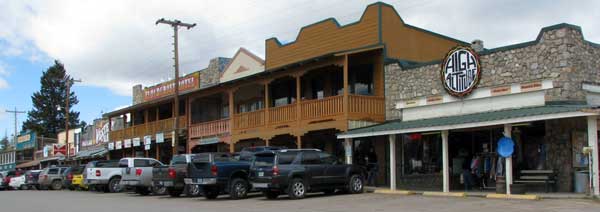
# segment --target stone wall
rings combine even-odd
[[[228,58],[219,57],[217,58],[211,59],[209,64],[207,68],[200,71],[200,88],[204,88],[212,86],[218,84],[221,73],[225,68],[230,61],[232,59]]]
[[[143,88],[141,84],[139,84],[132,87],[132,105],[135,105],[143,102],[144,100],[144,95]]]
[[[544,142],[546,149],[546,157],[544,169],[553,169],[558,171],[558,179],[557,186],[558,192],[569,192],[573,191],[573,171],[575,171],[573,167],[573,151],[572,147],[573,142],[586,142],[585,137],[587,134],[587,123],[585,118],[571,118],[569,119],[562,119],[546,121],[546,130],[544,138]],[[579,136],[574,136],[575,134],[579,134],[584,137]]]
[[[558,25],[545,28],[539,33],[538,40],[484,51],[480,53],[482,72],[479,87],[488,87],[552,79],[555,88],[547,91],[547,100],[572,100],[585,101],[585,94],[581,89],[581,81],[590,81],[600,83],[600,46],[584,41],[580,28],[570,25]],[[401,118],[401,112],[394,109],[398,101],[446,93],[439,78],[440,64],[438,61],[434,64],[404,69],[396,63],[385,65],[386,120]]]

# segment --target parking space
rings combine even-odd
[[[329,212],[340,211],[348,212],[383,211],[482,211],[490,212],[504,211],[594,211],[600,208],[600,203],[592,200],[576,199],[567,199],[532,201],[502,200],[493,200],[481,198],[455,198],[393,195],[379,194],[343,195],[327,195],[315,194],[301,200],[291,200],[284,196],[277,200],[268,200],[260,195],[251,195],[249,199],[237,200],[229,200],[225,195],[216,200],[206,200],[202,198],[173,198],[166,196],[140,196],[130,193],[103,193],[63,191],[1,191],[0,196],[0,210],[5,211],[26,211],[69,212],[99,212],[104,211],[153,212],[175,211],[179,212],[192,211],[217,211],[221,212],[254,211],[266,212],[293,211],[325,211]]]

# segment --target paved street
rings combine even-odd
[[[257,196],[244,200],[233,201],[228,199],[224,196],[215,201],[209,201],[202,198],[172,198],[165,196],[149,196],[143,197],[128,193],[111,194],[84,192],[58,191],[0,191],[0,205],[1,211],[43,212],[83,212],[120,211],[133,212],[200,211],[238,212],[243,211],[277,212],[284,211],[321,211],[325,212],[342,211],[346,212],[391,211],[480,211],[492,212],[497,211],[588,211],[598,211],[600,203],[589,200],[571,199],[531,201],[520,201],[492,200],[481,198],[451,198],[412,196],[401,196],[377,194],[347,195],[336,195],[332,196],[314,195],[302,200],[293,201],[283,197],[275,201],[267,200],[263,197]]]

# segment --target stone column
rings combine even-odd
[[[442,141],[442,159],[443,165],[442,169],[443,173],[443,192],[449,192],[449,173],[448,144],[448,137],[449,131],[444,129],[441,133]]]
[[[390,170],[390,189],[392,190],[396,190],[396,136],[395,134],[393,135],[389,135],[389,142],[390,166],[389,164]]]
[[[597,136],[598,129],[597,122],[598,116],[587,116],[588,138],[588,146],[592,148],[591,156],[592,168],[592,172],[591,170],[593,191],[590,192],[596,197],[600,196],[600,187],[599,189],[600,181],[600,177],[598,172],[600,171],[598,161],[599,163],[598,154],[598,134]]]

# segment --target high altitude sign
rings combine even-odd
[[[453,49],[448,53],[443,61],[441,72],[441,79],[445,89],[450,94],[457,97],[463,97],[471,93],[474,88],[478,85],[481,74],[481,67],[478,55],[476,54],[474,50],[468,47],[458,46]]]

